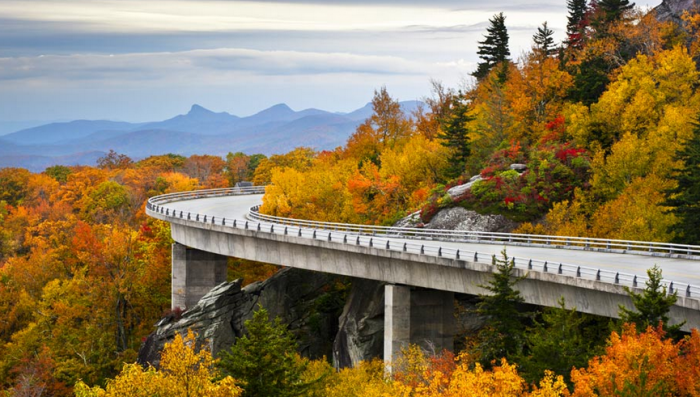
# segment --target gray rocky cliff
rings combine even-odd
[[[184,312],[178,320],[173,314],[163,318],[156,326],[156,330],[144,341],[139,352],[138,362],[142,364],[149,363],[157,367],[160,360],[160,354],[165,344],[171,341],[177,333],[185,334],[189,328],[198,334],[198,343],[208,346],[214,355],[232,345],[236,339],[245,333],[244,322],[252,317],[253,312],[260,303],[270,314],[272,318],[278,315],[295,335],[299,344],[299,351],[302,355],[313,358],[332,355],[332,342],[337,332],[337,320],[343,299],[333,295],[343,293],[333,290],[333,286],[345,280],[335,275],[290,268],[285,268],[263,282],[256,282],[241,289],[241,280],[221,284],[212,290],[201,299],[196,306]]]
[[[336,368],[354,367],[361,361],[379,357],[383,355],[384,309],[384,289],[385,283],[369,280],[355,279],[339,320],[339,328],[333,346],[333,363]]]
[[[654,8],[653,12],[655,13],[657,20],[665,22],[668,21],[672,21],[681,24],[682,22],[681,17],[684,11],[698,11],[700,8],[700,3],[696,0],[663,0],[661,4]]]

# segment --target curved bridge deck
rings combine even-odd
[[[487,282],[492,271],[491,258],[505,248],[509,257],[515,257],[517,273],[529,275],[518,287],[528,303],[554,307],[560,296],[565,296],[568,305],[576,306],[580,311],[616,318],[619,304],[632,305],[623,286],[643,288],[647,269],[657,264],[663,271],[666,285],[680,297],[671,312],[673,322],[687,320],[686,329],[700,327],[700,287],[700,252],[697,247],[639,242],[625,242],[639,250],[587,248],[582,241],[574,241],[570,247],[559,244],[526,244],[523,236],[515,235],[514,244],[507,241],[451,241],[456,237],[442,234],[411,236],[391,229],[383,234],[381,228],[360,230],[353,226],[299,221],[261,216],[249,209],[261,203],[260,190],[239,191],[226,189],[156,197],[150,200],[147,207],[148,215],[171,222],[173,237],[178,243],[204,251],[283,265],[384,281],[390,283],[463,293],[476,294],[484,292],[478,285]],[[612,240],[601,240],[609,245],[620,244]]]

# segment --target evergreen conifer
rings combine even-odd
[[[308,362],[297,355],[296,348],[297,346],[293,336],[279,318],[275,318],[274,322],[269,321],[268,313],[261,305],[254,313],[252,319],[244,322],[248,333],[236,341],[229,351],[221,351],[221,360],[219,365],[226,374],[243,383],[244,397],[257,397],[280,396],[287,397],[303,395],[312,384],[303,380],[303,375]]]
[[[665,331],[673,335],[678,333],[685,322],[670,326],[668,313],[677,300],[677,290],[672,294],[668,294],[667,287],[662,284],[662,270],[656,265],[647,271],[649,279],[646,283],[643,293],[637,293],[626,287],[625,288],[632,300],[635,310],[631,310],[622,305],[619,306],[619,313],[621,321],[625,323],[635,323],[638,331],[644,331],[648,326],[656,327],[661,321]]]
[[[577,49],[582,49],[585,38],[585,31],[588,24],[588,8],[586,0],[567,0],[567,6],[569,14],[567,18],[567,27],[565,44],[570,48]]]
[[[481,300],[477,305],[476,313],[487,318],[486,326],[478,333],[478,344],[475,349],[482,364],[489,368],[492,361],[519,354],[523,351],[524,341],[525,321],[530,315],[522,311],[523,296],[513,287],[527,276],[517,277],[512,276],[515,266],[514,260],[508,258],[504,249],[500,260],[493,256],[493,264],[497,270],[491,281],[484,285],[478,285],[486,290],[491,294],[480,296]]]
[[[477,66],[477,70],[471,74],[479,80],[487,76],[490,71],[497,65],[507,63],[510,55],[509,46],[509,37],[505,23],[505,17],[502,12],[495,15],[489,20],[490,25],[487,29],[487,33],[484,40],[477,43],[479,44],[477,53],[482,61]],[[500,80],[505,80],[505,72]]]
[[[665,192],[667,197],[665,205],[673,207],[671,211],[679,220],[670,230],[676,234],[675,242],[685,244],[700,244],[700,124],[696,123],[694,127],[692,138],[686,143],[685,147],[676,154],[676,159],[682,163],[681,169],[676,169],[673,178],[677,183],[676,187]]]
[[[460,93],[453,96],[450,109],[446,116],[446,120],[442,121],[442,127],[438,135],[441,140],[441,144],[451,150],[450,156],[448,160],[449,167],[446,173],[447,178],[455,178],[460,176],[465,170],[468,159],[471,153],[471,146],[467,124],[475,118],[469,115],[469,104],[464,94]]]
[[[534,52],[544,58],[556,54],[557,50],[554,44],[553,34],[554,34],[553,30],[549,29],[546,22],[544,22],[541,27],[538,27],[537,32],[533,37],[534,47]]]

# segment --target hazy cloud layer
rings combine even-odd
[[[351,110],[369,101],[373,89],[386,84],[391,93],[403,99],[416,99],[429,94],[429,79],[436,78],[454,87],[467,77],[477,60],[476,48],[493,13],[505,12],[514,58],[530,47],[535,28],[546,20],[561,40],[566,20],[565,0],[540,0],[537,4],[523,0],[438,0],[434,1],[354,0],[327,1],[315,0],[247,1],[213,0],[0,0],[0,103],[0,120],[98,118],[137,120],[164,118],[197,102],[214,109],[247,115],[277,102],[287,102],[295,108],[319,107],[331,110]]]
[[[287,51],[264,51],[244,49],[214,49],[169,53],[149,53],[106,55],[45,55],[33,57],[0,58],[0,80],[56,81],[105,80],[123,81],[156,80],[166,81],[177,76],[204,81],[211,79],[212,73],[217,74],[273,75],[277,76],[333,74],[417,75],[428,76],[432,73],[439,74],[449,73],[460,74],[473,66],[465,62],[459,62],[452,64],[428,63],[413,61],[391,56],[360,55],[344,53],[318,53]]]

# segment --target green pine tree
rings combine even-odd
[[[253,318],[244,322],[248,333],[236,341],[229,351],[222,351],[219,365],[225,374],[243,382],[244,397],[296,396],[303,395],[310,387],[312,383],[304,382],[302,376],[307,366],[307,362],[299,357],[296,351],[297,346],[293,336],[278,317],[273,322],[269,321],[268,312],[261,306],[254,313]]]
[[[595,317],[577,312],[575,308],[567,310],[563,296],[559,301],[559,308],[546,308],[542,314],[542,321],[534,321],[534,326],[529,328],[525,334],[526,342],[526,352],[517,358],[521,374],[529,383],[535,383],[539,380],[546,369],[552,370],[558,375],[563,376],[566,382],[570,384],[570,372],[573,367],[581,368],[586,366],[588,362],[596,353],[596,342],[601,343],[606,339],[608,328],[600,326],[599,321]]]
[[[682,163],[681,169],[676,169],[673,178],[677,183],[676,187],[666,192],[667,199],[665,205],[672,207],[671,211],[679,221],[670,230],[676,234],[675,242],[683,244],[700,244],[700,124],[695,123],[693,134],[692,138],[686,143],[685,147],[676,154],[676,159]]]
[[[629,0],[598,0],[598,6],[599,10],[603,12],[605,18],[605,22],[610,23],[621,19],[626,11],[633,10],[635,3],[630,3]]]
[[[650,326],[654,327],[658,326],[659,322],[663,323],[664,330],[672,336],[676,336],[685,322],[670,326],[668,314],[671,308],[677,300],[677,291],[669,295],[667,292],[667,287],[662,284],[662,270],[656,265],[646,271],[649,279],[646,283],[643,293],[636,293],[626,286],[625,289],[632,300],[635,310],[631,310],[623,305],[619,305],[619,314],[621,322],[626,323],[635,323],[638,331],[643,331]]]
[[[518,290],[513,287],[526,276],[514,277],[513,273],[515,266],[514,260],[509,260],[505,250],[502,250],[502,259],[493,258],[493,264],[497,270],[489,284],[479,286],[487,290],[490,294],[480,296],[481,300],[477,305],[476,313],[486,318],[486,325],[477,335],[477,345],[475,349],[482,364],[487,367],[491,367],[491,362],[506,357],[510,357],[522,353],[524,344],[525,321],[531,316],[523,311],[521,306],[524,301]]]
[[[587,0],[567,0],[567,6],[569,14],[567,18],[567,27],[565,44],[568,48],[581,49],[585,40],[586,34],[586,29],[589,23],[588,18],[588,9]]]
[[[487,29],[487,33],[484,40],[477,43],[479,44],[477,53],[482,62],[478,63],[476,71],[471,74],[479,80],[487,76],[490,71],[497,65],[501,64],[504,65],[499,77],[500,81],[505,81],[505,71],[507,70],[505,66],[509,61],[510,52],[509,49],[509,37],[505,23],[505,17],[502,12],[495,15],[489,20],[490,25]]]
[[[538,27],[537,32],[533,37],[534,47],[534,52],[539,55],[543,58],[552,56],[557,53],[557,49],[554,44],[553,34],[554,34],[553,30],[549,29],[546,22],[544,22],[541,27]]]
[[[441,121],[442,127],[437,137],[441,140],[440,144],[452,150],[448,159],[449,167],[445,175],[449,178],[455,178],[460,176],[465,171],[468,159],[471,153],[471,146],[469,136],[469,129],[466,125],[475,118],[469,115],[469,103],[464,94],[460,93],[452,96],[450,109],[447,113],[445,119]]]
[[[609,34],[609,28],[615,23],[623,19],[628,11],[632,10],[635,4],[628,1],[630,0],[600,0],[598,1],[592,2],[592,8],[591,27],[593,28],[595,37],[600,38],[607,37]]]
[[[583,60],[574,72],[574,83],[568,94],[573,101],[580,102],[587,106],[594,104],[605,91],[609,82],[609,73],[613,68],[603,56],[594,56],[587,59]]]

